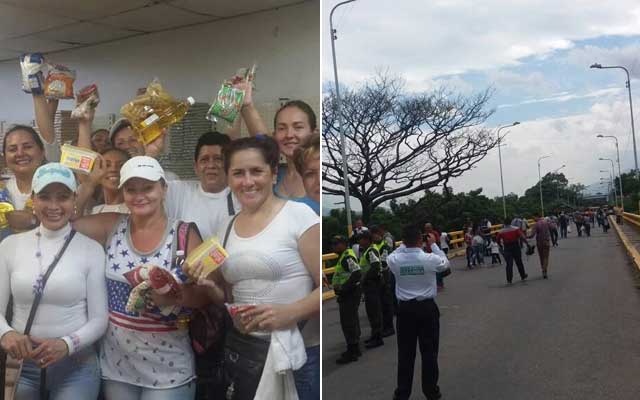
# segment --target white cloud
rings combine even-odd
[[[544,98],[536,98],[524,100],[520,102],[512,104],[503,104],[496,107],[499,109],[531,104],[545,103],[549,102],[560,103],[575,100],[591,98],[598,98],[618,96],[623,92],[624,88],[606,88],[602,89],[596,90],[590,92],[579,94],[567,92],[563,92]]]
[[[616,135],[620,143],[622,171],[632,169],[634,164],[631,142],[629,110],[628,102],[623,98],[609,103],[595,103],[587,113],[561,118],[551,118],[523,122],[518,126],[511,129],[502,152],[505,192],[514,192],[521,195],[538,181],[537,159],[543,155],[551,154],[551,158],[542,161],[542,175],[564,164],[567,166],[561,171],[574,183],[590,184],[599,181],[601,175],[600,170],[611,168],[606,163],[598,160],[599,157],[616,159],[614,141],[595,138],[597,134]],[[466,191],[479,187],[484,187],[484,193],[492,197],[501,195],[497,148],[474,169],[451,184],[455,191]]]
[[[337,49],[340,73],[345,83],[354,83],[371,74],[374,67],[384,66],[401,75],[419,76],[424,79],[441,75],[457,74],[474,70],[483,70],[519,65],[523,57],[532,56],[542,58],[557,51],[572,48],[574,41],[606,35],[640,35],[640,3],[635,0],[621,0],[603,5],[601,0],[582,0],[579,5],[572,1],[547,0],[510,2],[497,0],[477,1],[448,1],[426,2],[418,0],[408,1],[360,0],[341,7],[334,15],[334,26],[338,31]],[[326,38],[323,44],[324,79],[332,79],[330,40]],[[323,1],[324,23],[325,32],[329,25],[329,11],[338,1]]]
[[[632,78],[640,78],[640,63],[638,56],[640,53],[640,44],[633,44],[628,46],[620,47],[607,48],[595,46],[586,46],[570,50],[567,54],[566,61],[571,64],[584,66],[585,68],[595,63],[599,63],[602,65],[618,65],[625,66],[629,71]],[[619,74],[624,74],[621,70]]]

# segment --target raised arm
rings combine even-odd
[[[259,134],[267,135],[270,131],[255,107],[252,96],[252,82],[241,82],[233,86],[245,91],[245,95],[241,111],[242,117],[246,123],[249,134],[252,136]]]

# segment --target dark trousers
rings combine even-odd
[[[472,259],[474,258],[473,249],[471,246],[467,246],[466,249],[467,266],[470,267],[472,266],[472,262],[474,263],[476,262]]]
[[[504,250],[504,255],[506,263],[506,277],[508,282],[511,283],[513,278],[513,264],[515,260],[517,266],[519,274],[523,280],[526,274],[522,260],[521,250],[518,243],[510,243],[505,245]]]
[[[501,259],[499,254],[492,253],[492,264],[498,263],[501,264]]]
[[[379,279],[368,279],[363,282],[363,288],[365,300],[365,308],[371,329],[371,337],[381,337],[382,329],[382,307],[380,293],[381,283]]]
[[[437,384],[439,376],[438,362],[439,340],[439,310],[434,300],[417,301],[399,301],[398,313],[396,322],[398,349],[398,362],[397,385],[394,398],[400,400],[409,399],[412,389],[416,351],[416,341],[420,349],[422,364],[422,390],[427,399],[435,399],[440,392]]]
[[[560,228],[560,234],[561,238],[567,238],[567,226],[565,225],[561,225]]]
[[[380,292],[383,326],[383,330],[393,329],[393,320],[395,312],[395,278],[392,272],[388,269],[382,271],[383,279]]]
[[[224,376],[224,347],[217,349],[213,349],[201,354],[195,354],[197,379],[196,380],[196,400],[214,400],[224,398],[226,392],[226,388]],[[224,342],[219,345],[223,346]]]
[[[585,230],[586,235],[589,236],[590,236],[591,224],[587,222],[587,223],[584,224]]]
[[[550,235],[553,247],[558,245],[558,230],[555,228],[551,229],[550,230]]]
[[[340,294],[337,300],[339,305],[340,323],[347,345],[357,345],[359,342],[361,333],[359,321],[358,309],[361,301],[362,291],[360,287],[356,287],[354,290],[345,294]]]
[[[579,238],[580,237],[582,236],[582,230],[581,232],[582,223],[576,222],[576,227]]]

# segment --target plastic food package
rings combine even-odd
[[[0,183],[0,231],[8,227],[8,222],[5,214],[9,212],[14,211],[14,208],[9,198],[9,194],[6,188],[4,188]],[[0,239],[3,237],[0,233]]]
[[[203,265],[202,275],[206,276],[221,266],[229,255],[215,236],[203,241],[203,242],[193,250],[192,250],[187,258],[186,262],[189,266],[193,266],[201,261]]]
[[[84,118],[89,118],[90,112],[98,105],[100,100],[97,87],[94,83],[81,89],[76,95],[76,106],[72,112],[71,117],[75,119]]]
[[[87,149],[64,144],[66,145],[61,146],[61,154],[60,163],[77,172],[85,174],[89,174],[93,167],[95,161],[99,154]]]
[[[207,113],[206,118],[216,123],[219,117],[220,118],[232,124],[240,113],[244,101],[245,91],[233,87],[233,85],[245,80],[253,85],[255,75],[256,65],[255,64],[250,68],[245,68],[238,70],[235,76],[230,80],[224,82],[221,87],[212,105]]]
[[[229,303],[225,303],[225,308],[226,306],[228,312],[231,317],[235,327],[239,331],[244,334],[249,333],[244,329],[244,325],[241,321],[241,317],[243,312],[248,311],[255,308],[257,306],[254,304],[247,304]]]
[[[164,90],[158,80],[154,79],[148,86],[145,93],[138,96],[133,100],[121,107],[121,114],[131,122],[133,130],[137,137],[138,141],[146,145],[152,142],[162,134],[162,129],[166,128],[181,120],[186,114],[190,106],[196,103],[192,97],[188,97],[186,101],[179,101],[175,99]]]
[[[22,80],[22,90],[27,93],[40,94],[44,93],[45,80],[44,77],[47,67],[42,54],[38,53],[34,53],[30,54],[24,54],[20,57],[20,61]]]
[[[71,70],[63,65],[55,64],[57,65],[51,65],[45,81],[45,89],[44,93],[47,98],[58,99],[72,99],[74,94],[73,85],[76,76],[75,71]]]

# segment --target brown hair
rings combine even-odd
[[[320,154],[320,134],[313,134],[299,147],[295,150],[293,158],[294,164],[297,171],[302,176],[304,169],[305,161],[310,157],[316,154]]]
[[[272,172],[276,172],[279,159],[279,149],[275,140],[270,137],[263,135],[258,135],[255,137],[243,138],[231,141],[225,149],[224,160],[224,164],[225,174],[229,172],[231,159],[234,154],[239,151],[252,149],[260,152],[264,160],[270,167]]]

